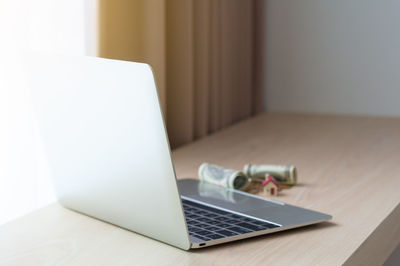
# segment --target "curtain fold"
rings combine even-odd
[[[99,5],[99,29],[99,56],[149,63],[154,69],[171,145],[176,147],[207,135],[238,121],[262,111],[263,69],[263,0],[100,0]]]
[[[162,108],[166,111],[166,90],[165,86],[166,82],[166,32],[165,28],[166,12],[166,0],[99,0],[99,41],[98,48],[100,57],[147,63],[151,65],[156,76],[158,91]]]

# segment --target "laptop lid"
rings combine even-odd
[[[190,249],[190,244],[170,153],[169,146],[152,70],[148,64],[87,57],[69,57],[37,54],[27,56],[27,72],[40,133],[51,170],[59,202],[66,207],[175,246],[184,249]]]

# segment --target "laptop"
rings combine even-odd
[[[298,207],[235,190],[201,182],[195,179],[176,179],[167,135],[159,102],[155,81],[151,67],[147,64],[88,57],[75,57],[38,54],[26,56],[28,81],[33,102],[35,118],[54,182],[57,198],[62,206],[185,250],[201,248],[331,220],[330,215]]]

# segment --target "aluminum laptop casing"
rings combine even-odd
[[[87,57],[70,57],[39,54],[28,54],[27,59],[27,72],[39,129],[49,164],[59,202],[66,207],[183,249],[190,249],[190,243],[170,153],[169,143],[167,138],[153,74],[150,66],[146,64]]]

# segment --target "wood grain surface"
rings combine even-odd
[[[334,215],[332,222],[320,224],[193,251],[184,251],[66,209],[56,203],[0,227],[0,264],[5,265],[214,265],[373,265],[382,264],[400,242],[400,118],[348,117],[344,116],[267,113],[245,121],[173,152],[176,170],[178,178],[196,178],[198,165],[206,161],[232,168],[240,169],[247,163],[292,164],[298,167],[298,185],[282,191],[277,200]]]

